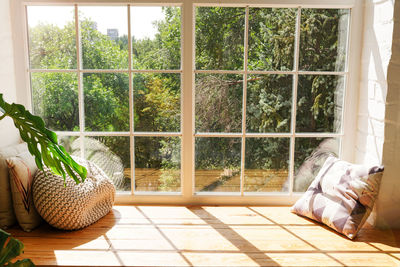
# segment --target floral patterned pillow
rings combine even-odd
[[[329,157],[308,189],[292,208],[292,212],[312,219],[325,224],[338,232],[343,234],[352,239],[354,238],[368,217],[373,207],[375,200],[377,197],[384,168],[380,166],[367,167],[365,166],[352,164],[334,157]]]

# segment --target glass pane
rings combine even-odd
[[[127,30],[128,26],[127,17],[127,7],[107,6],[92,6],[88,7],[79,7],[79,15],[81,35],[83,68],[86,69],[128,69],[128,43]]]
[[[240,190],[241,138],[196,138],[195,145],[195,192],[239,192]]]
[[[195,94],[196,132],[241,132],[242,109],[243,75],[208,74],[198,74],[196,77],[196,90]]]
[[[83,76],[84,100],[85,110],[85,129],[88,131],[129,131],[129,79],[127,74],[101,73],[85,73]]]
[[[33,104],[33,110],[34,114],[39,116],[44,120],[46,127],[56,131],[79,131],[79,119],[78,96],[78,81],[76,73],[35,73],[37,72],[31,74],[31,81]]]
[[[294,155],[295,163],[295,172],[293,190],[295,192],[305,192],[320,170],[328,156],[334,156],[338,157],[340,144],[340,140],[337,138],[296,138],[295,143],[295,157]]]
[[[98,137],[85,137],[84,142],[84,150],[86,159],[94,163],[104,171],[113,182],[118,192],[119,191],[131,191],[130,157],[130,137],[110,136],[100,136]]]
[[[316,75],[300,75],[299,78],[297,98],[297,106],[296,131],[301,132],[340,132],[342,122],[344,83],[344,76]]]
[[[80,139],[76,136],[66,136],[58,134],[58,143],[65,148],[65,149],[70,155],[74,156],[81,157]]]
[[[288,183],[289,154],[290,142],[290,138],[247,138],[246,141],[245,168],[244,191],[249,192],[260,192],[283,191],[288,191],[289,187],[285,184]]]
[[[181,158],[180,153],[181,145],[181,141],[180,137],[135,137],[135,191],[146,191],[177,192],[181,192],[181,177],[180,173],[181,167]]]
[[[181,9],[178,7],[159,7],[161,6],[149,7],[136,6],[131,8],[132,51],[134,69],[180,69],[181,54]]]
[[[299,68],[303,70],[322,71],[344,71],[345,67],[347,48],[348,29],[349,25],[350,11],[349,9],[302,9],[301,20],[300,47],[300,63]]]
[[[196,7],[196,27],[195,32],[196,38],[196,69],[233,70],[239,70],[243,69],[244,47],[244,34],[245,8],[215,7]]]
[[[180,132],[180,83],[181,85],[180,74],[165,74],[144,73],[133,75],[134,105],[134,123],[135,131],[166,132]]]
[[[76,68],[76,38],[75,31],[74,6],[28,6],[27,11],[29,34],[29,45],[30,67],[34,69],[72,69]]]
[[[271,8],[249,8],[249,38],[248,43],[249,47],[248,64],[248,70],[293,70],[295,30],[297,10],[295,9]]]
[[[292,75],[251,75],[248,77],[247,96],[247,101],[246,110],[247,108],[246,122],[247,132],[258,132],[262,133],[269,132],[290,132],[292,100]]]

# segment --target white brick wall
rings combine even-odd
[[[366,164],[384,164],[385,169],[374,215],[377,227],[389,227],[400,228],[400,96],[400,2],[391,0],[377,1],[367,0],[365,4],[364,17],[364,30],[361,71],[359,106],[356,151],[356,162]]]
[[[391,50],[393,27],[393,0],[376,1],[372,0],[366,0],[364,10],[363,42],[361,65],[361,73],[359,93],[359,105],[355,159],[357,163],[368,164],[380,164],[382,161],[382,157],[385,123],[385,114],[386,110],[385,103],[387,92],[387,70],[391,56]]]
[[[6,101],[12,102],[16,102],[16,90],[15,79],[14,60],[12,38],[10,18],[10,2],[7,0],[1,0],[0,3],[0,93],[3,93]],[[0,147],[11,145],[19,142],[19,134],[13,124],[11,119],[7,118],[0,121]]]
[[[382,162],[385,166],[385,170],[377,203],[376,216],[378,227],[387,227],[400,228],[400,140],[400,2],[396,1],[394,5],[394,13],[392,43],[392,53],[387,73],[387,94],[386,103],[385,126],[385,142],[383,148]]]
[[[359,106],[356,149],[355,154],[357,163],[370,164],[383,164],[385,168],[380,191],[373,216],[378,227],[389,227],[400,228],[400,96],[400,2],[392,0],[374,1],[365,1],[363,38]]]

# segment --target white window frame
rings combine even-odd
[[[129,0],[110,1],[99,0],[12,0],[10,9],[12,22],[17,95],[17,101],[32,111],[32,105],[30,83],[30,72],[46,72],[46,70],[29,70],[28,41],[27,34],[26,5],[66,5],[70,6],[85,5],[165,6],[166,5],[181,6],[181,70],[133,70],[131,61],[130,8],[128,12],[129,69],[125,71],[117,70],[94,70],[82,69],[80,65],[79,45],[77,51],[77,63],[78,69],[73,71],[78,74],[87,73],[121,72],[129,74],[129,88],[130,112],[133,113],[133,94],[132,75],[136,72],[146,72],[181,73],[181,132],[171,133],[143,132],[133,132],[133,119],[130,115],[130,132],[84,132],[83,95],[82,81],[78,82],[80,132],[56,132],[61,135],[76,136],[129,136],[131,153],[131,177],[134,178],[134,144],[133,140],[135,136],[181,136],[181,193],[145,192],[133,192],[134,182],[132,181],[132,194],[117,194],[116,203],[121,204],[158,204],[181,205],[287,205],[292,204],[300,197],[301,193],[292,192],[294,171],[294,145],[295,137],[341,137],[340,155],[344,160],[353,161],[354,157],[358,102],[358,84],[360,72],[363,0],[256,0],[252,1],[238,0],[229,0],[222,2],[214,0],[172,0],[168,1],[146,0],[133,1]],[[244,78],[243,99],[246,100],[247,82],[247,74],[288,74],[293,75],[293,90],[291,120],[291,131],[287,133],[246,133],[245,124],[242,124],[242,132],[233,134],[217,133],[195,133],[194,111],[195,73],[227,73],[242,74]],[[234,71],[195,70],[195,45],[194,40],[195,8],[199,6],[217,6],[244,7],[246,11],[245,27],[244,70]],[[351,13],[349,22],[347,62],[345,72],[331,72],[299,71],[298,66],[300,19],[300,8],[349,8]],[[296,28],[295,53],[295,69],[291,71],[247,71],[247,42],[249,7],[267,7],[298,8]],[[345,78],[345,86],[343,118],[341,132],[337,133],[295,133],[295,123],[297,86],[298,74],[343,75]],[[241,165],[241,193],[195,193],[194,187],[195,159],[194,146],[195,137],[238,137],[242,138]],[[290,137],[290,167],[289,171],[290,187],[289,192],[270,192],[261,194],[243,193],[245,137]],[[243,101],[242,114],[242,122],[246,120],[246,101]],[[78,20],[77,11],[75,7],[75,20]],[[80,31],[76,22],[76,32]]]

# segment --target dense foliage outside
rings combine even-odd
[[[196,70],[244,70],[245,8],[199,7],[196,11],[195,45],[196,55]],[[297,9],[249,8],[248,58],[247,67],[249,71],[292,71],[294,67],[295,36]],[[344,71],[346,51],[349,11],[336,9],[302,9],[300,35],[299,70],[314,71]],[[181,75],[177,73],[163,73],[137,72],[133,75],[133,108],[134,132],[181,132]],[[201,73],[195,75],[195,132],[241,133],[242,129],[242,117],[244,76],[236,74]],[[294,76],[290,74],[249,74],[247,78],[246,129],[247,133],[290,133]],[[84,98],[85,131],[129,132],[129,78],[128,73],[84,73],[82,79]],[[343,101],[344,75],[300,75],[297,84],[297,103],[296,132],[327,133],[340,133]],[[34,108],[35,114],[40,115],[51,129],[59,131],[79,131],[78,77],[75,72],[31,72]],[[196,191],[223,191],[223,184],[229,184],[228,191],[240,191],[240,183],[231,182],[240,176],[241,138],[196,137],[195,145]],[[180,7],[163,7],[164,18],[154,22],[157,32],[154,38],[132,39],[132,67],[138,70],[173,70],[180,69],[181,28]],[[45,22],[29,28],[30,63],[32,69],[77,69],[75,25],[72,10],[70,22],[62,27]],[[180,137],[135,137],[134,146],[135,168],[161,170],[159,186],[150,190],[180,191]],[[83,69],[128,69],[128,38],[125,34],[114,39],[97,30],[96,22],[80,13],[80,27]],[[263,185],[245,184],[253,179],[251,170],[267,170],[273,173],[279,171],[288,177],[290,138],[246,138],[244,191],[270,191],[267,186],[273,175],[262,176]],[[131,168],[130,137],[100,137],[95,137],[121,159],[124,168]],[[295,153],[295,171],[323,140],[316,138],[296,138]],[[224,173],[206,182],[197,180],[197,171],[220,170]],[[79,140],[72,137],[64,142],[71,150]],[[337,141],[329,149],[337,153]],[[271,190],[282,190],[282,186]]]

